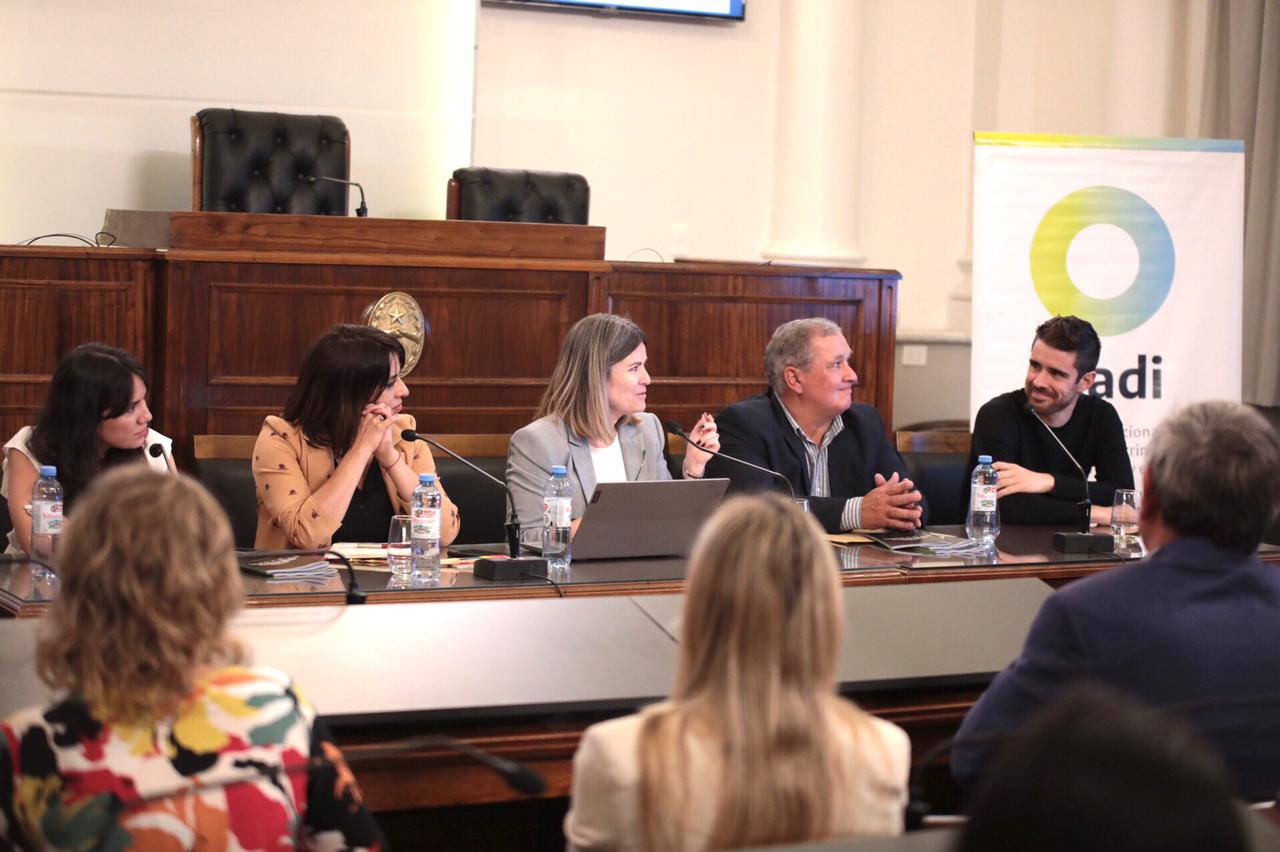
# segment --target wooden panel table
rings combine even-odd
[[[1131,557],[1106,554],[1067,554],[1051,550],[1051,538],[1057,527],[1005,526],[999,539],[996,558],[940,558],[891,553],[868,544],[837,549],[844,586],[895,585],[995,579],[1036,578],[1052,586],[1115,567]],[[679,558],[649,558],[574,563],[570,578],[557,586],[536,578],[496,582],[476,579],[469,571],[444,568],[441,586],[405,587],[393,584],[385,571],[357,570],[357,580],[372,604],[565,597],[591,597],[684,592],[687,562]],[[320,584],[276,583],[247,575],[243,576],[249,609],[340,604],[345,600],[346,572],[334,575]],[[29,565],[0,563],[0,616],[37,617],[46,612],[56,590],[48,581],[33,582]],[[1280,565],[1280,548],[1264,544],[1259,552],[1264,561]],[[933,529],[963,535],[960,528],[940,526]]]
[[[440,586],[405,586],[392,582],[386,571],[356,570],[357,582],[372,604],[518,598],[583,597],[683,592],[687,566],[683,558],[649,558],[574,563],[570,578],[557,586],[538,578],[494,582],[477,579],[468,571],[444,568]],[[892,553],[867,545],[839,548],[843,585],[876,585],[957,580],[1032,577],[1054,581],[1067,580],[1115,566],[1120,560],[1107,555],[1059,554],[1048,548],[1053,528],[1006,526],[1001,534],[998,561],[924,558]],[[345,601],[346,577],[345,571],[319,583],[278,583],[249,575],[243,575],[248,608],[335,605]],[[25,618],[43,615],[56,593],[56,583],[33,580],[30,566],[23,563],[0,564],[0,615]]]
[[[507,600],[373,607],[311,607],[248,611],[236,619],[235,630],[259,661],[291,672],[324,715],[354,762],[371,809],[384,812],[520,799],[492,774],[451,752],[413,747],[402,754],[363,761],[362,756],[407,734],[447,734],[534,766],[549,779],[548,798],[564,797],[569,790],[572,754],[586,724],[633,710],[666,695],[674,677],[681,596],[615,597],[562,600]],[[841,690],[909,728],[929,731],[938,721],[937,696],[970,696],[1016,653],[1029,623],[1050,590],[1040,582],[1022,579],[975,584],[864,587],[844,589],[848,626],[838,671]],[[0,716],[47,698],[33,671],[35,623],[9,621],[0,627]]]

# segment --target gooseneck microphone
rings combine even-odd
[[[504,527],[506,532],[509,559],[500,563],[483,558],[478,560],[473,568],[473,575],[484,579],[518,579],[525,574],[546,576],[546,561],[539,557],[521,557],[519,551],[519,528],[512,493],[508,484],[487,472],[475,464],[438,442],[411,429],[403,429],[400,437],[407,442],[421,441],[440,450],[503,489],[507,497],[508,513]]]
[[[675,435],[694,447],[712,455],[767,474],[782,482],[786,487],[787,491],[791,498],[796,499],[793,485],[787,478],[778,472],[770,469],[718,451],[707,448],[698,443],[690,436],[673,420],[667,420],[662,423],[668,432]]]
[[[1091,533],[1091,500],[1087,475],[1083,467],[1066,447],[1053,430],[1040,416],[1029,401],[1023,409],[1043,426],[1046,431],[1080,473],[1083,485],[1083,498],[1077,505],[1081,520],[1081,531],[1077,533],[1055,533],[1054,538],[1054,547],[1064,552],[1110,552],[1115,544],[1111,535]]]
[[[368,211],[362,186],[356,182],[332,177],[320,176],[308,177],[308,183],[313,184],[320,181],[327,182],[331,182],[355,187],[359,191],[360,197],[360,203],[356,210],[357,217],[368,217]]]

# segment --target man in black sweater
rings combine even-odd
[[[1001,395],[982,405],[975,422],[969,467],[976,467],[978,455],[991,455],[998,475],[998,493],[1001,518],[1005,523],[1077,526],[1081,523],[1078,506],[1086,490],[1079,471],[1050,434],[1051,430],[1088,474],[1093,469],[1097,480],[1088,484],[1092,522],[1107,526],[1116,489],[1133,489],[1134,479],[1120,418],[1110,402],[1087,393],[1094,381],[1102,343],[1090,323],[1073,316],[1051,318],[1036,329],[1024,388]]]

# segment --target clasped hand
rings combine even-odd
[[[397,453],[394,447],[395,414],[386,404],[370,403],[363,408],[356,438],[355,445],[376,457],[380,465],[385,468],[395,463]]]
[[[878,473],[874,477],[875,487],[863,497],[861,505],[861,525],[867,529],[892,529],[909,531],[920,527],[922,518],[921,495],[910,479],[902,478],[895,472],[889,479]]]

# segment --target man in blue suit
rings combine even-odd
[[[953,773],[961,783],[971,783],[980,774],[996,746],[978,734],[1014,730],[1074,679],[1102,681],[1156,707],[1174,709],[1223,755],[1240,797],[1254,800],[1273,799],[1280,790],[1280,568],[1262,563],[1255,552],[1280,500],[1280,439],[1259,413],[1235,403],[1205,402],[1177,411],[1160,426],[1150,445],[1139,528],[1152,557],[1073,583],[1048,598],[1034,621],[1020,656],[997,676],[962,724],[952,757]]]
[[[829,533],[855,529],[916,529],[925,521],[927,509],[923,497],[908,478],[905,464],[885,436],[883,421],[873,406],[852,403],[852,390],[859,380],[851,365],[852,351],[839,327],[827,319],[815,318],[789,321],[776,329],[767,346],[764,359],[770,390],[726,408],[716,416],[722,452],[780,473],[790,482],[797,497],[809,497],[811,511]],[[713,458],[705,470],[708,476],[730,478],[732,491],[756,491],[780,488],[777,478],[719,458]]]

